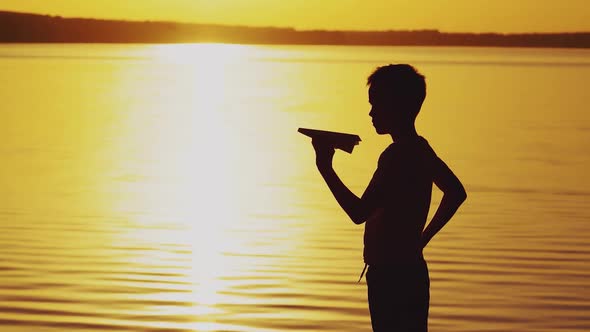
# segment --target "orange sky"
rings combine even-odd
[[[143,20],[165,20],[206,23],[216,23],[240,25],[294,27],[304,29],[345,29],[368,30],[407,29],[438,29],[443,31],[486,32],[549,32],[590,31],[590,0],[318,0],[111,0],[1,0],[0,9],[67,16]]]

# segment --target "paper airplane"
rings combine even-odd
[[[299,128],[298,132],[329,145],[330,145],[336,149],[340,149],[349,153],[352,153],[354,146],[359,144],[361,139],[358,135],[336,132],[322,130],[318,130],[305,128]]]

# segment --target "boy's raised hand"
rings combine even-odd
[[[320,140],[312,139],[312,144],[314,148],[316,155],[316,165],[320,171],[331,169],[332,167],[333,158],[335,151],[334,147]]]

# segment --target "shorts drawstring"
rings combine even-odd
[[[366,262],[362,271],[358,281],[356,282],[359,283],[362,279],[362,278],[364,275],[367,268],[367,264]]]

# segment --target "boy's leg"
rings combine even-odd
[[[366,274],[367,287],[368,293],[368,301],[372,328],[374,332],[395,331],[395,326],[394,325],[395,321],[394,317],[396,313],[390,302],[391,293],[391,289],[384,280],[385,278],[380,270],[370,266]]]
[[[425,261],[410,266],[389,267],[369,267],[367,274],[368,298],[372,324],[374,332],[392,331],[409,332],[427,332],[427,326],[429,299],[429,278]]]

